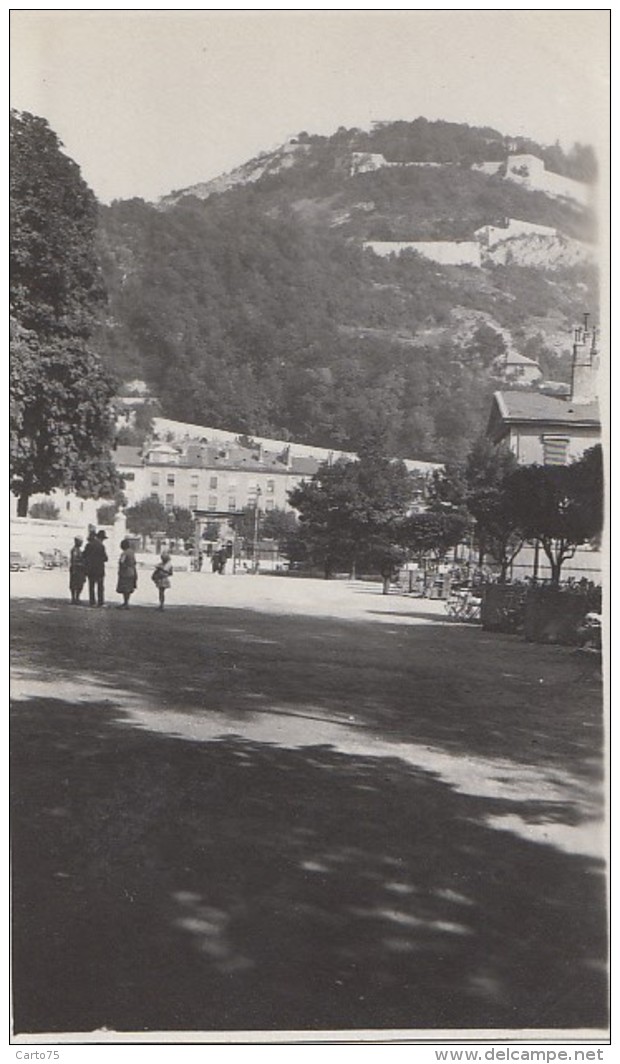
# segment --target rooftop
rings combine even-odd
[[[600,427],[599,403],[595,401],[587,404],[573,403],[570,399],[532,391],[508,390],[495,392],[488,427],[488,434],[498,440],[504,434],[506,426],[512,423],[542,422],[552,423],[566,427],[581,425]]]

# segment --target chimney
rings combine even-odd
[[[574,329],[573,357],[570,394],[569,401],[576,404],[584,405],[594,402],[598,396],[598,379],[600,364],[597,331],[595,327],[590,329],[588,324],[589,314],[584,314],[584,324]]]

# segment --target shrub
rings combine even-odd
[[[33,503],[29,508],[29,516],[33,518],[52,520],[58,520],[60,512],[59,509],[51,500],[43,500]]]

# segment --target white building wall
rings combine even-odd
[[[500,161],[495,161],[491,162],[485,162],[472,165],[471,169],[488,175],[494,175],[500,172],[504,165],[504,163]]]
[[[201,426],[190,423],[185,423],[156,416],[153,420],[154,429],[157,435],[171,438],[182,444],[204,440],[210,443],[239,443],[239,433],[206,426]],[[274,453],[282,452],[285,448],[290,450],[291,455],[314,458],[319,461],[335,460],[339,457],[356,458],[353,453],[293,442],[252,435],[253,441],[257,444],[262,444],[265,450]]]
[[[65,491],[61,489],[56,489],[47,494],[38,493],[31,496],[29,502],[29,508],[40,502],[50,502],[55,505],[59,512],[58,520],[87,526],[90,524],[97,525],[97,510],[106,500],[95,500],[91,498],[82,499],[74,493]],[[17,516],[17,497],[11,493],[9,510],[11,519]]]
[[[384,257],[409,250],[417,253],[429,260],[442,265],[468,265],[480,268],[482,261],[480,244],[476,241],[368,241],[363,244],[377,255]]]
[[[544,458],[544,436],[568,438],[567,461],[569,462],[581,457],[586,450],[600,442],[600,435],[593,429],[574,427],[564,428],[552,423],[546,425],[538,423],[535,428],[511,426],[510,430],[509,443],[511,449],[521,464],[543,464]]]
[[[515,237],[537,234],[543,236],[554,237],[558,234],[556,228],[511,218],[506,227],[486,225],[477,230],[475,234],[479,240],[485,243],[489,248],[496,244]]]
[[[586,207],[589,203],[591,198],[591,191],[589,186],[546,170],[543,161],[538,157],[527,154],[509,156],[507,164],[506,179],[520,183],[531,189],[541,191],[553,196],[571,199]]]
[[[130,506],[148,497],[156,497],[165,506],[177,506],[189,509],[214,510],[240,510],[255,502],[257,485],[261,489],[260,508],[266,511],[272,509],[290,509],[287,492],[303,480],[303,475],[294,473],[286,469],[270,471],[245,469],[228,469],[187,467],[153,464],[140,468],[119,466],[119,470],[123,476],[133,475],[133,479],[125,482],[125,495]]]

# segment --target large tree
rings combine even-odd
[[[167,531],[168,523],[168,513],[162,503],[157,500],[146,497],[127,509],[126,513],[127,527],[130,532],[141,536],[144,543],[148,537],[158,534],[165,536]]]
[[[536,465],[520,467],[507,478],[507,490],[511,493],[513,507],[519,514],[520,521],[527,537],[540,543],[550,565],[552,584],[559,584],[563,564],[574,555],[578,546],[597,539],[601,534],[603,522],[603,480],[602,451],[600,445],[585,452],[581,459],[564,466],[546,466]]]
[[[469,512],[475,520],[476,535],[481,555],[487,553],[500,565],[499,582],[504,584],[511,563],[522,548],[525,538],[520,510],[514,504],[514,498],[508,487],[510,475],[516,470],[518,464],[515,456],[508,447],[496,447],[484,437],[475,443],[468,457],[465,467],[465,501]]]
[[[291,491],[288,496],[292,506],[299,511],[302,537],[312,558],[323,565],[327,579],[339,565],[354,571],[359,564],[369,564],[380,569],[389,546],[398,542],[398,528],[412,500],[413,490],[411,479],[403,463],[391,461],[372,451],[367,451],[356,461],[341,460],[332,465],[323,464],[314,476]]]
[[[75,163],[62,152],[60,142],[43,118],[12,110],[10,124],[10,201],[11,205],[10,290],[11,338],[10,387],[10,485],[19,499],[18,514],[26,515],[30,494],[64,487],[85,495],[112,495],[120,483],[109,453],[114,429],[110,402],[115,388],[90,343],[103,293],[95,246],[98,205]]]
[[[289,510],[276,508],[265,513],[261,526],[261,534],[263,538],[272,540],[277,543],[280,554],[292,561],[300,560],[304,555],[304,550],[300,538],[300,525],[297,516]]]
[[[459,545],[463,540],[467,530],[468,520],[464,512],[457,510],[441,512],[431,511],[411,514],[400,525],[400,543],[419,558],[428,556],[437,561],[443,559],[449,550]]]

